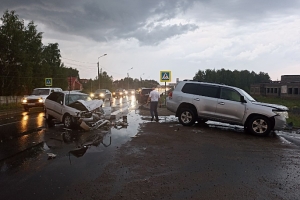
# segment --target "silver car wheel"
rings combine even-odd
[[[66,114],[63,121],[64,125],[66,128],[70,128],[72,124],[72,119],[70,115],[68,114]]]
[[[181,109],[181,110],[179,114],[179,120],[182,125],[186,126],[190,126],[194,124],[196,120],[196,116],[194,112],[190,109],[188,108],[185,108]]]
[[[248,128],[251,133],[255,135],[261,136],[265,136],[269,134],[271,130],[271,124],[269,119],[263,116],[255,116],[251,119],[250,119]]]
[[[252,128],[256,133],[261,134],[265,132],[268,128],[268,124],[262,119],[259,119],[255,120],[252,124]]]
[[[181,119],[184,123],[188,123],[191,122],[192,118],[193,118],[190,112],[186,111],[181,114]]]

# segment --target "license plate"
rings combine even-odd
[[[35,103],[28,103],[29,106],[35,105]]]

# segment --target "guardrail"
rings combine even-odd
[[[21,98],[22,100],[23,96],[0,96],[0,105],[7,104],[9,104],[13,103],[20,104],[21,102]]]

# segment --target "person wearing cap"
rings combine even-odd
[[[157,88],[153,87],[151,93],[150,91],[149,96],[147,102],[147,106],[150,101],[150,112],[152,119],[151,117],[151,121],[153,121],[155,115],[156,122],[158,122],[159,121],[158,116],[157,110],[158,102],[160,97],[159,93],[155,90]]]

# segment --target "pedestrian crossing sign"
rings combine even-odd
[[[171,82],[171,71],[160,71],[160,82]]]
[[[52,78],[45,78],[45,86],[52,86]]]

